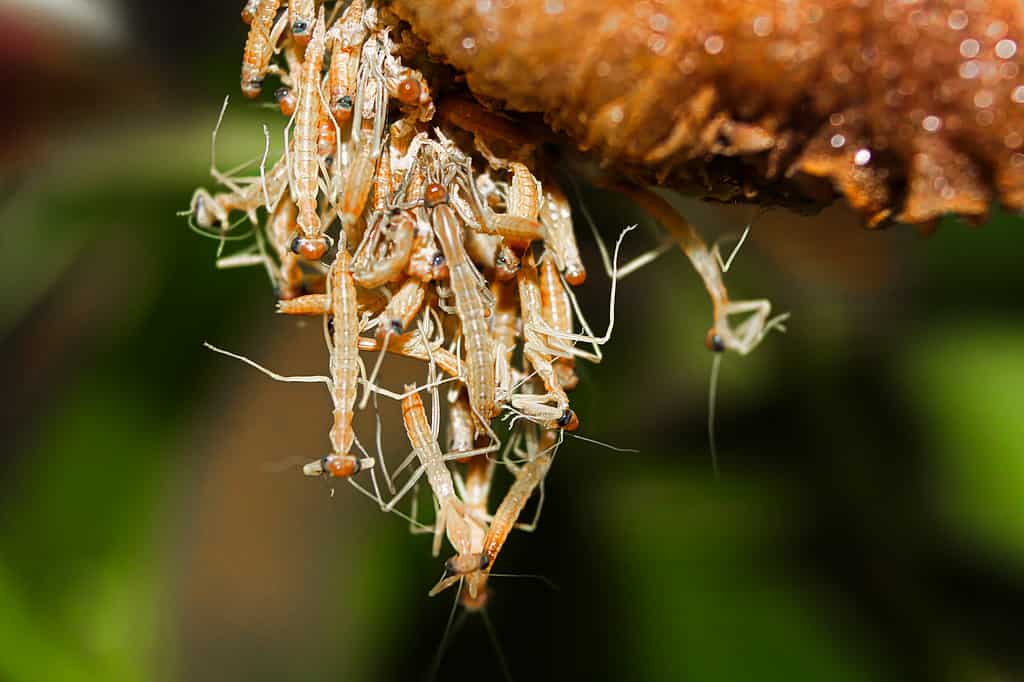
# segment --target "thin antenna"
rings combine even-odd
[[[486,607],[480,611],[483,622],[493,645],[504,677],[507,682],[514,682],[508,664],[498,638],[496,630],[488,615]]]
[[[432,662],[426,679],[430,682],[436,680],[447,642],[451,633],[454,620],[460,597],[463,584],[463,579],[459,578],[459,588],[456,590],[444,633],[436,654]]]
[[[617,447],[601,441],[576,434],[569,433],[569,435],[574,438],[598,445],[617,452],[628,453],[639,453],[639,449]]]
[[[571,173],[567,176],[583,215],[595,239],[606,273],[613,270],[606,245],[587,207],[582,195],[579,185]]]

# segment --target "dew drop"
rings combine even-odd
[[[1008,28],[1006,22],[999,20],[995,20],[989,24],[989,25],[986,29],[986,34],[989,38],[996,39],[1004,36]]]
[[[664,36],[657,34],[652,34],[648,39],[648,48],[654,53],[659,55],[665,53],[667,46],[667,42]]]
[[[834,148],[838,149],[844,146],[846,142],[845,136],[837,133],[833,135],[830,139],[830,145]]]
[[[704,42],[704,48],[707,53],[713,55],[719,54],[724,48],[724,39],[718,35],[711,35]]]
[[[1020,147],[1024,144],[1024,137],[1018,131],[1011,131],[1005,135],[1004,140],[1005,146],[1010,149],[1016,149]]]
[[[948,17],[947,22],[950,29],[957,30],[962,30],[968,25],[968,14],[963,10],[958,9],[951,12]]]
[[[765,16],[758,16],[753,20],[753,24],[752,26],[754,34],[760,37],[765,37],[771,34],[773,30],[773,23],[771,17]]]
[[[937,132],[941,127],[942,123],[940,117],[933,115],[928,115],[923,118],[922,123],[922,127],[928,132]]]
[[[980,74],[980,67],[977,61],[972,60],[970,61],[964,62],[960,65],[959,72],[961,78],[968,79],[974,79]]]
[[[995,45],[995,52],[998,57],[1002,59],[1009,59],[1015,55],[1017,50],[1017,45],[1013,40],[1007,39],[1002,39]]]
[[[1024,104],[1024,85],[1020,85],[1015,88],[1011,94],[1011,99],[1016,103],[1020,104]]]
[[[845,84],[851,79],[852,73],[848,67],[844,64],[836,64],[831,71],[833,80],[841,84]]]
[[[472,50],[477,46],[475,41],[472,37],[468,36],[462,40],[461,45],[465,50]]]
[[[863,166],[869,163],[871,157],[871,153],[869,149],[865,148],[861,148],[855,153],[854,157],[854,161],[855,165],[859,166]]]
[[[974,94],[973,101],[976,107],[983,109],[990,107],[994,100],[993,93],[989,90],[980,90]]]
[[[960,52],[963,57],[970,58],[976,57],[980,51],[980,45],[978,41],[972,38],[968,38],[961,42],[960,47]]]

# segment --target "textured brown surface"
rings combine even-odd
[[[948,212],[981,217],[994,199],[1013,209],[1024,209],[1024,9],[1020,0],[963,0],[954,2],[882,0],[632,2],[567,0],[395,0],[393,7],[428,44],[430,50],[466,74],[471,91],[516,111],[543,112],[546,121],[621,173],[639,181],[664,183],[696,195],[799,205],[803,198],[819,204],[826,198],[809,178],[824,178],[874,225],[890,218],[919,224]]]

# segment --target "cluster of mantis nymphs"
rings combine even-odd
[[[477,609],[486,597],[485,583],[505,540],[514,528],[532,529],[543,505],[543,482],[565,433],[579,426],[567,394],[577,386],[576,358],[598,362],[613,327],[616,280],[671,246],[681,245],[703,278],[714,303],[715,320],[706,342],[715,351],[749,352],[774,325],[767,300],[730,303],[721,276],[725,266],[669,204],[647,189],[621,188],[665,225],[671,236],[662,247],[619,269],[617,265],[623,231],[611,259],[601,243],[605,268],[612,279],[608,331],[599,337],[587,325],[572,290],[587,277],[577,246],[570,205],[538,151],[525,143],[511,121],[464,102],[453,117],[437,116],[431,92],[445,67],[431,64],[418,40],[384,8],[365,7],[363,0],[328,7],[307,1],[249,0],[241,14],[249,26],[240,84],[246,97],[257,98],[271,75],[281,83],[272,96],[286,118],[283,155],[269,164],[267,143],[257,176],[211,170],[224,192],[195,191],[189,214],[193,227],[226,242],[234,239],[232,213],[254,224],[252,247],[221,258],[220,265],[262,264],[274,282],[280,314],[322,317],[329,360],[328,376],[274,378],[326,383],[334,404],[329,453],[304,465],[305,475],[346,479],[391,512],[412,491],[413,529],[433,533],[433,554],[439,557],[445,538],[454,551],[431,595],[463,580],[462,604]],[[353,430],[353,415],[382,399],[400,400],[411,454],[392,472],[383,460],[378,426],[376,457],[368,454]],[[381,364],[390,353],[422,361],[425,380],[398,393],[377,385]],[[430,527],[415,519],[416,487],[424,477],[433,494],[435,517]],[[513,479],[496,509],[490,507],[492,478],[504,467]],[[520,523],[519,517],[536,490],[541,490],[533,523]],[[438,444],[440,412],[446,412],[446,448]],[[749,315],[735,330],[727,320],[733,313]],[[432,420],[424,409],[423,391],[431,398]]]

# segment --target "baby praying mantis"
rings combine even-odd
[[[277,43],[287,24],[284,16],[276,20],[280,0],[260,0],[253,11],[248,4],[243,12],[243,20],[248,16],[250,29],[244,52],[241,73],[241,88],[244,95],[251,99],[260,95],[266,74]]]
[[[287,381],[322,381],[328,385],[334,406],[332,427],[329,432],[332,452],[305,465],[302,471],[309,476],[324,474],[336,477],[348,477],[374,465],[372,458],[358,458],[350,454],[355,438],[352,422],[360,372],[359,345],[359,318],[356,288],[351,276],[349,255],[341,248],[330,268],[327,295],[315,295],[301,296],[288,302],[292,308],[305,312],[318,307],[323,311],[325,299],[329,305],[330,321],[325,320],[328,350],[330,355],[330,377],[281,377],[249,360],[218,349],[213,349],[242,360],[276,379]]]
[[[295,112],[288,126],[293,127],[293,143],[289,151],[288,127],[285,130],[285,143],[289,158],[289,181],[292,197],[298,207],[298,233],[294,245],[295,252],[307,260],[319,260],[329,248],[329,241],[325,234],[318,210],[318,194],[320,185],[321,161],[318,146],[322,102],[321,83],[321,72],[326,45],[326,35],[324,11],[323,6],[314,24],[312,36],[306,49],[301,69]]]
[[[330,434],[333,453],[306,465],[303,472],[309,475],[328,473],[335,477],[351,475],[359,471],[359,460],[350,454],[354,438],[352,424],[359,372],[359,318],[355,284],[350,273],[350,257],[344,249],[339,249],[330,273],[328,295],[331,304],[332,336],[329,347],[330,357],[331,396],[334,404],[333,423]]]
[[[492,230],[515,244],[525,245],[542,237],[542,231],[538,216],[541,204],[542,190],[540,183],[524,163],[498,158],[487,146],[479,135],[475,139],[476,147],[494,169],[506,169],[512,174],[505,199],[506,213],[490,212],[487,222]],[[473,183],[474,190],[477,184]]]
[[[446,575],[429,592],[429,596],[435,596],[465,577],[467,590],[471,598],[475,598],[484,590],[488,576],[508,536],[533,493],[545,478],[553,460],[553,452],[545,451],[523,465],[516,471],[516,478],[492,518],[483,541],[483,549],[478,553],[456,555],[447,561],[445,567]]]
[[[464,516],[465,512],[455,493],[446,462],[451,460],[485,455],[496,450],[499,444],[495,435],[487,429],[493,443],[473,449],[471,439],[467,441],[469,447],[450,454],[442,454],[437,443],[438,400],[436,387],[438,383],[431,380],[427,385],[433,387],[434,426],[428,425],[419,391],[415,386],[406,386],[402,397],[403,419],[414,452],[395,470],[395,477],[415,458],[420,461],[420,465],[390,501],[381,504],[384,511],[391,511],[425,473],[439,506],[439,516],[435,528],[435,556],[439,550],[440,538],[449,519],[454,528],[448,528],[449,538],[460,553],[469,551],[468,541],[458,517]],[[419,332],[396,337],[388,334],[381,340],[360,339],[359,347],[366,349],[382,347],[429,361],[431,377],[435,364],[456,375],[459,368],[457,359],[444,360],[446,351],[429,342],[424,332],[425,324],[421,320]],[[449,517],[450,513],[458,516]]]
[[[540,264],[540,289],[542,308],[542,318],[547,325],[563,333],[571,333],[574,327],[572,306],[568,288],[561,278],[556,262],[553,258],[545,257]],[[571,345],[557,338],[548,338],[547,343],[557,357],[553,360],[553,367],[559,383],[564,390],[571,390],[575,388],[579,380],[575,372],[575,360],[571,351]]]
[[[412,255],[417,226],[415,214],[410,211],[397,209],[389,214],[385,213],[378,216],[367,231],[354,257],[354,276],[360,286],[371,288],[397,280],[405,273]]]
[[[193,193],[188,214],[193,217],[197,226],[206,230],[217,226],[223,233],[231,228],[230,214],[235,211],[243,211],[253,224],[258,224],[256,212],[262,204],[268,212],[276,205],[286,186],[288,177],[288,164],[283,156],[269,171],[265,171],[266,159],[269,149],[269,134],[265,129],[266,145],[259,165],[260,173],[257,177],[239,179],[232,176],[246,166],[223,172],[217,166],[216,150],[218,134],[226,113],[230,98],[226,96],[220,110],[216,124],[211,134],[210,174],[219,183],[231,191],[211,195],[205,188],[199,188]]]
[[[576,286],[583,284],[586,278],[586,270],[581,260],[574,230],[570,205],[565,195],[553,180],[546,177],[543,184],[544,190],[540,213],[540,219],[545,231],[545,244],[552,254],[555,262],[569,284]]]
[[[377,325],[377,336],[381,337],[388,334],[402,334],[412,321],[419,313],[424,303],[426,292],[426,284],[413,278],[407,278],[400,288],[395,292],[379,318]]]
[[[343,228],[347,229],[361,217],[372,187],[376,168],[382,149],[388,102],[388,92],[384,81],[383,64],[387,51],[387,34],[385,30],[381,35],[371,34],[362,45],[359,61],[358,82],[355,97],[350,143],[351,163],[343,187],[339,188],[341,193],[340,212]]]
[[[422,400],[415,390],[415,385],[406,385],[405,390],[408,395],[402,402],[403,420],[414,455],[420,460],[420,467],[410,477],[403,489],[395,498],[399,499],[425,474],[437,506],[432,553],[437,557],[440,551],[442,535],[446,534],[458,554],[470,553],[470,530],[464,505],[456,496],[452,477],[434,434],[427,420]]]
[[[569,407],[569,400],[556,375],[551,352],[544,337],[538,330],[537,325],[544,320],[541,288],[532,251],[528,250],[524,256],[523,265],[517,276],[523,333],[523,354],[543,383],[547,393],[543,395],[520,394],[511,396],[510,402],[513,408],[531,420],[535,420],[549,428],[564,428],[571,431],[577,429],[580,421]]]
[[[458,220],[449,203],[449,195],[443,186],[435,182],[428,184],[424,191],[424,205],[430,213],[435,233],[440,241],[449,268],[449,280],[454,293],[456,310],[462,325],[462,333],[466,348],[465,374],[470,403],[474,410],[485,422],[497,414],[495,398],[495,358],[493,344],[484,319],[489,310],[477,281],[479,276],[464,249]]]
[[[785,331],[784,323],[790,314],[784,313],[771,318],[771,303],[766,299],[743,301],[730,301],[722,276],[721,260],[716,247],[710,251],[694,227],[687,221],[664,199],[650,190],[630,187],[615,188],[631,198],[655,218],[672,235],[691,262],[704,284],[713,304],[713,323],[706,336],[705,343],[708,349],[718,353],[729,349],[745,356],[755,349],[769,332],[775,329]],[[730,323],[730,316],[750,315],[734,329]]]
[[[330,64],[327,77],[329,110],[338,124],[343,125],[352,119],[354,100],[358,83],[359,58],[367,32],[364,23],[364,0],[353,0],[345,10],[340,18],[331,28],[328,34],[330,45]]]

